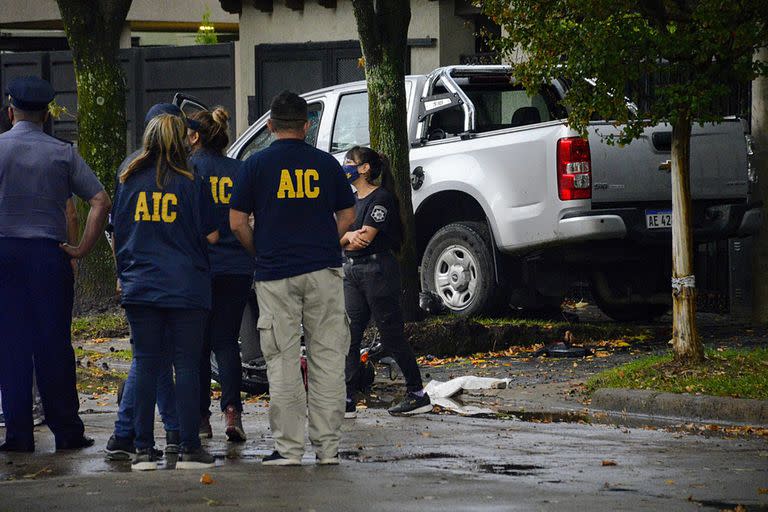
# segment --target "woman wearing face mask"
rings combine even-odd
[[[344,169],[349,181],[356,189],[356,218],[350,230],[340,239],[346,258],[344,266],[344,288],[346,308],[350,320],[351,342],[346,365],[347,398],[345,418],[356,418],[356,406],[353,395],[360,366],[359,354],[363,333],[372,315],[379,330],[383,348],[392,355],[404,374],[407,390],[405,399],[388,410],[391,415],[402,416],[424,413],[432,410],[430,399],[424,390],[420,372],[413,351],[404,334],[400,298],[401,294],[399,264],[394,255],[401,245],[401,222],[398,203],[392,187],[392,178],[387,158],[368,147],[355,147],[346,152]]]
[[[212,438],[210,415],[211,351],[216,355],[222,391],[220,405],[225,417],[225,433],[230,442],[242,442],[246,440],[241,418],[242,404],[240,397],[241,383],[241,361],[238,336],[244,310],[253,279],[254,261],[235,237],[229,226],[229,207],[234,181],[240,167],[240,161],[225,157],[224,151],[229,142],[228,129],[229,113],[220,106],[210,111],[201,111],[190,115],[189,141],[192,148],[190,160],[196,171],[210,187],[215,205],[216,224],[220,234],[219,244],[208,247],[212,273],[212,305],[206,328],[200,367],[200,403],[201,419],[199,432],[201,437]]]
[[[134,344],[133,356],[136,370],[134,416],[136,453],[132,470],[153,470],[157,468],[157,455],[154,449],[154,414],[158,379],[172,364],[175,370],[176,398],[180,427],[181,450],[176,469],[211,468],[216,460],[201,447],[199,435],[199,369],[204,329],[211,303],[211,282],[207,244],[218,241],[209,186],[187,166],[186,125],[180,117],[163,113],[150,120],[144,132],[143,150],[120,174],[115,194],[113,216],[115,249],[118,275],[122,288],[122,302],[130,326]]]

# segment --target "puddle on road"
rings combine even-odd
[[[514,412],[499,413],[491,417],[496,419],[505,420],[511,419],[525,422],[544,423],[592,423],[596,419],[588,414],[583,412],[570,411],[558,412],[538,412],[516,411]]]
[[[385,456],[381,457],[364,455],[358,450],[351,450],[345,451],[343,450],[339,452],[339,457],[343,459],[357,462],[372,463],[395,462],[414,460],[458,459],[458,455],[454,454],[440,452],[408,453],[390,456]]]
[[[536,470],[544,469],[543,467],[534,465],[506,464],[479,464],[477,467],[480,472],[487,473],[512,476],[527,476],[534,475],[538,472]]]

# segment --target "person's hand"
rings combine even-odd
[[[59,246],[61,250],[63,250],[70,258],[75,259],[79,259],[85,256],[82,252],[79,246],[73,246],[67,243],[61,243]]]
[[[119,277],[116,281],[116,293],[117,295],[121,295],[122,291],[122,288],[121,283]]]
[[[364,234],[368,233],[368,229],[365,225],[364,227],[358,230],[346,233],[349,235],[349,250],[358,250],[366,248],[371,243]]]

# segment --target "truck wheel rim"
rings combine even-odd
[[[436,291],[448,308],[455,311],[465,310],[472,302],[475,296],[478,282],[478,267],[475,257],[465,247],[458,245],[451,245],[442,251],[437,260],[434,273],[434,282]]]

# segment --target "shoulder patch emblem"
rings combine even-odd
[[[373,208],[371,212],[371,216],[375,222],[383,222],[386,218],[387,212],[387,208],[380,205],[378,205]]]

